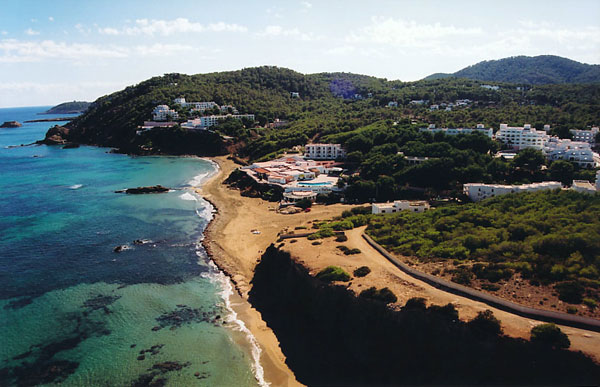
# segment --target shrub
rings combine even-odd
[[[310,244],[314,245],[320,245],[323,243],[320,241],[315,241]]]
[[[570,347],[570,341],[567,335],[562,332],[559,327],[554,324],[550,323],[538,325],[531,329],[531,342],[539,344],[544,346],[561,349],[563,348],[565,349]]]
[[[348,238],[345,234],[338,234],[336,237],[335,241],[338,242],[345,242],[349,239]]]
[[[593,310],[594,309],[597,307],[597,301],[591,298],[584,298],[583,301],[584,304],[589,308]]]
[[[360,254],[361,252],[361,250],[357,248],[353,248],[345,251],[344,252],[345,255],[349,255]]]
[[[474,319],[468,322],[468,325],[476,330],[487,334],[491,334],[498,335],[502,333],[502,328],[499,320],[494,316],[492,311],[488,309],[479,313]]]
[[[457,320],[458,318],[458,312],[452,303],[449,303],[444,306],[435,305],[431,305],[428,309],[428,311],[429,311],[439,314],[448,318],[449,319],[453,320]]]
[[[386,287],[379,290],[378,291],[375,287],[371,287],[362,291],[359,296],[362,297],[371,299],[383,302],[386,304],[396,302],[397,298],[390,289]]]
[[[490,291],[496,291],[500,289],[500,286],[492,283],[483,283],[481,286],[482,289]]]
[[[298,230],[303,230],[308,228],[305,226],[298,226],[293,229]]]
[[[327,282],[338,281],[349,281],[351,277],[348,273],[343,270],[342,268],[334,266],[329,266],[319,272],[316,276],[317,279]]]
[[[426,302],[424,298],[420,297],[413,297],[408,300],[405,305],[403,309],[413,310],[416,309],[421,310],[425,310],[426,308]]]
[[[567,309],[567,313],[572,314],[576,314],[577,312],[577,308],[573,306],[568,306]]]
[[[304,198],[295,203],[295,206],[302,208],[303,210],[308,208],[312,206],[312,202],[310,199]]]
[[[556,289],[559,295],[559,299],[562,301],[573,304],[578,304],[582,302],[583,295],[585,290],[583,286],[577,281],[565,281],[567,282],[562,282],[555,285],[555,289]]]
[[[347,246],[342,245],[338,245],[337,247],[336,245],[336,248],[345,253],[345,252],[349,250]]]
[[[354,276],[359,277],[364,277],[370,273],[371,271],[369,267],[367,266],[362,266],[353,271]]]
[[[459,269],[455,270],[452,276],[451,281],[459,284],[468,285],[471,283],[471,278],[472,280],[473,274],[467,269],[462,268],[464,269]]]

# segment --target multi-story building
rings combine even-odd
[[[423,212],[429,210],[430,206],[428,202],[424,201],[415,201],[399,200],[392,203],[372,203],[372,214],[378,214],[393,213],[407,210],[413,212]]]
[[[159,105],[154,108],[154,109],[152,113],[154,122],[155,121],[166,121],[169,119],[176,119],[178,118],[178,114],[175,110],[171,109],[170,109],[168,105]]]
[[[597,153],[592,151],[590,144],[586,142],[574,141],[567,139],[560,139],[556,137],[551,137],[546,143],[543,150],[548,160],[552,161],[559,160],[564,160],[572,162],[583,168],[594,168],[600,164],[600,155]]]
[[[305,147],[305,158],[310,159],[333,159],[344,158],[346,154],[344,150],[340,144],[306,144]]]
[[[428,128],[420,128],[419,131],[422,132],[426,132],[433,133],[442,132],[448,135],[470,134],[473,133],[478,132],[492,139],[493,133],[493,128],[485,128],[483,124],[477,124],[477,128],[436,128],[434,124],[430,124]]]
[[[551,181],[545,182],[520,185],[508,185],[492,184],[472,183],[464,184],[463,191],[472,201],[477,201],[496,196],[512,193],[531,191],[550,190],[562,188],[562,183]]]
[[[539,131],[534,128],[532,128],[530,124],[525,124],[524,127],[510,127],[506,124],[500,124],[500,128],[495,137],[496,139],[513,148],[519,150],[519,149],[532,148],[542,150],[544,146],[550,137],[545,131]],[[549,130],[549,125],[544,128]]]
[[[200,122],[200,127],[206,128],[218,125],[219,121],[222,121],[231,118],[240,120],[245,119],[254,121],[255,117],[254,114],[229,114],[225,115],[216,115],[204,116],[199,118]]]
[[[596,144],[596,138],[600,130],[598,127],[592,127],[591,130],[581,130],[571,129],[570,131],[573,136],[574,141],[584,142],[588,143],[593,146]]]

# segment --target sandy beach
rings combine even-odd
[[[285,357],[281,351],[278,340],[262,319],[259,312],[252,308],[247,301],[255,266],[261,255],[270,244],[275,242],[279,233],[286,229],[292,230],[296,225],[317,219],[330,219],[341,214],[344,209],[350,207],[339,204],[328,206],[316,206],[311,212],[292,215],[284,215],[274,212],[277,204],[254,198],[241,197],[239,191],[229,189],[222,183],[237,166],[234,162],[224,157],[212,158],[219,166],[219,172],[201,186],[199,193],[213,204],[217,210],[215,217],[205,232],[204,246],[219,268],[225,272],[233,281],[238,293],[232,301],[235,310],[256,338],[262,350],[261,361],[267,381],[276,386],[289,386],[300,385],[296,380],[293,373],[285,363]],[[252,230],[259,230],[260,234],[251,233]]]
[[[299,385],[292,372],[287,366],[276,336],[262,319],[260,313],[251,307],[247,301],[255,266],[265,249],[277,240],[278,234],[290,232],[297,227],[305,227],[309,229],[314,221],[331,219],[352,206],[342,204],[313,206],[311,212],[288,215],[279,214],[275,210],[277,204],[254,198],[242,197],[239,191],[227,188],[222,183],[237,166],[225,157],[212,158],[220,167],[220,171],[200,188],[199,193],[217,207],[217,213],[207,230],[204,245],[215,262],[234,282],[238,294],[232,302],[237,313],[257,339],[262,351],[261,363],[264,368],[266,380],[275,386]],[[348,288],[356,293],[370,286],[382,287],[387,286],[398,296],[398,302],[391,307],[401,307],[410,297],[424,297],[428,304],[444,305],[450,302],[457,307],[461,319],[469,320],[482,310],[491,309],[502,324],[505,334],[528,339],[531,328],[541,322],[507,313],[476,301],[445,292],[405,274],[384,258],[361,237],[365,227],[347,231],[348,241],[343,244],[350,248],[360,248],[361,254],[346,256],[337,247],[340,243],[331,238],[321,240],[322,244],[316,246],[306,238],[297,238],[285,241],[283,249],[289,251],[296,260],[304,265],[314,274],[328,265],[340,266],[350,273],[359,266],[367,265],[372,272],[364,278],[353,278]],[[580,350],[600,361],[600,333],[562,326],[562,330],[570,336],[572,350]],[[252,233],[256,229],[261,233]]]

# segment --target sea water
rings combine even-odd
[[[169,157],[133,157],[111,153],[109,149],[84,146],[73,149],[41,145],[19,146],[43,138],[46,130],[55,123],[25,123],[21,128],[0,128],[0,385],[62,383],[66,385],[126,385],[141,384],[236,386],[264,384],[254,339],[235,315],[228,302],[232,284],[210,261],[200,244],[203,232],[212,215],[212,207],[191,189],[217,170],[211,162],[195,158]],[[0,109],[0,122],[57,117],[36,115],[49,107]],[[114,191],[157,184],[170,187],[170,192],[162,194],[130,195]],[[123,246],[122,252],[114,252],[115,246]]]

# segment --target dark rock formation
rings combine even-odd
[[[600,378],[600,366],[580,352],[546,349],[522,339],[516,339],[489,332],[480,332],[471,324],[458,320],[453,306],[421,308],[406,307],[399,311],[390,310],[384,303],[356,296],[345,287],[326,284],[311,276],[306,268],[294,261],[289,254],[272,246],[267,249],[256,269],[249,300],[277,336],[288,364],[301,383],[309,385],[380,385],[429,384],[595,384]]]
[[[150,186],[133,188],[129,188],[123,191],[115,191],[116,193],[120,193],[124,192],[127,194],[139,194],[160,193],[165,193],[169,191],[169,188],[165,187],[161,185],[157,185],[155,186]]]
[[[62,126],[55,125],[48,130],[46,134],[45,139],[37,142],[38,144],[55,145],[63,145],[67,143],[69,137],[70,129]]]
[[[0,128],[14,128],[21,127],[22,125],[22,124],[16,121],[7,121],[0,125]]]

